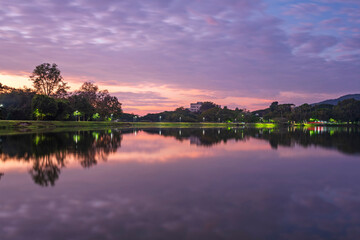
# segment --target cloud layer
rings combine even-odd
[[[333,96],[360,90],[360,13],[360,6],[358,1],[319,0],[315,1],[280,1],[276,3],[266,0],[196,0],[158,0],[150,1],[140,0],[126,1],[64,0],[58,1],[36,0],[23,1],[17,0],[2,0],[0,12],[0,54],[5,57],[0,58],[0,72],[15,74],[22,72],[31,72],[34,67],[43,62],[56,62],[60,67],[65,77],[76,79],[86,79],[112,86],[131,86],[140,88],[132,94],[140,94],[139,107],[143,104],[144,94],[149,96],[150,90],[139,87],[151,84],[186,92],[191,89],[214,93],[219,97],[279,99],[285,101],[284,93],[292,92],[307,97],[297,101],[309,101],[317,99],[318,94]],[[158,91],[152,97],[159,95],[161,101],[179,101],[182,99],[166,99],[164,92]],[[123,89],[121,96],[136,98]],[[240,102],[238,106],[249,104]]]

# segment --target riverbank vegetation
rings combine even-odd
[[[68,92],[67,82],[64,82],[59,70],[57,68],[56,64],[50,65],[47,62],[36,67],[30,78],[33,82],[34,89],[27,88],[17,89],[0,84],[0,119],[11,120],[47,120],[70,121],[109,121],[119,118],[122,113],[121,104],[115,96],[111,96],[107,90],[99,90],[98,86],[89,82],[85,82],[78,91]]]
[[[155,114],[148,114],[143,117],[133,116],[133,121],[158,121],[179,122],[183,121],[192,122],[211,122],[246,123],[255,123],[259,125],[266,123],[267,128],[271,124],[285,124],[298,125],[311,124],[316,125],[323,124],[335,125],[354,124],[359,124],[360,120],[360,101],[353,99],[348,99],[341,101],[336,105],[325,104],[315,105],[304,104],[297,107],[292,104],[280,104],[277,102],[273,102],[268,108],[251,112],[245,109],[237,109],[233,110],[229,109],[225,106],[223,108],[211,102],[205,102],[198,112],[194,113],[184,108],[178,108],[174,111],[167,111]]]
[[[33,89],[28,88],[16,89],[0,84],[0,120],[26,120],[49,121],[61,121],[104,122],[109,125],[114,122],[129,122],[133,125],[145,122],[159,123],[172,125],[181,123],[181,126],[203,123],[210,123],[241,124],[250,123],[260,125],[266,123],[266,127],[282,124],[302,125],[307,124],[360,124],[360,101],[353,99],[346,99],[337,103],[337,105],[325,104],[314,105],[304,104],[297,107],[292,104],[280,104],[274,101],[268,108],[251,112],[245,109],[236,108],[233,110],[226,107],[222,107],[212,102],[204,102],[198,112],[191,112],[188,108],[180,107],[174,110],[148,114],[143,116],[122,112],[122,105],[116,97],[111,95],[107,90],[99,90],[98,86],[90,82],[86,82],[77,90],[73,92],[68,92],[69,88],[56,64],[43,63],[35,68],[30,78],[33,83]],[[57,126],[64,123],[32,123],[28,126]],[[7,126],[13,126],[8,121]],[[75,126],[87,125],[82,123]],[[87,126],[93,124],[88,122]]]
[[[126,122],[104,121],[41,121],[15,120],[0,120],[0,134],[3,133],[14,131],[26,132],[34,130],[35,131],[42,130],[47,131],[52,130],[83,129],[98,129],[121,128],[226,128],[231,127],[244,126],[243,125],[232,123],[213,123],[207,122],[203,123],[195,122],[192,123],[188,122],[181,122],[183,123],[175,122]]]

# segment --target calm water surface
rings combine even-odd
[[[309,240],[334,239],[355,240],[360,238],[360,132],[356,129],[337,129],[316,128],[312,129],[287,129],[277,130],[253,129],[146,129],[91,131],[6,135],[0,136],[0,240],[45,239],[151,239],[160,240],[195,239],[199,240],[226,239]]]

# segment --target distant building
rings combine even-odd
[[[190,106],[189,110],[192,112],[199,112],[201,107],[203,103],[202,102],[198,102],[196,103],[191,103]]]

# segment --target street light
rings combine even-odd
[[[2,112],[4,105],[2,104],[0,104],[0,119],[2,119],[1,115],[3,115]],[[0,176],[1,178],[1,173]]]
[[[163,117],[159,116],[159,120],[161,123],[161,118]]]
[[[203,117],[203,122],[205,122],[205,117]]]
[[[181,122],[181,117],[179,117],[179,121]]]

